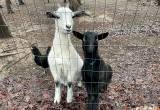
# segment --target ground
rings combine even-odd
[[[160,14],[159,7],[154,5],[154,1],[136,0],[128,0],[128,2],[124,0],[103,0],[85,0],[79,10],[85,10],[93,16],[91,18],[83,17],[75,20],[75,30],[85,31],[87,30],[99,32],[107,31],[111,34],[106,39],[100,42],[99,47],[101,57],[109,64],[112,66],[114,72],[111,84],[109,86],[107,91],[100,96],[100,110],[160,110],[160,36]],[[13,38],[7,39],[0,39],[0,110],[85,110],[85,106],[86,92],[84,87],[80,88],[76,86],[74,88],[74,101],[70,104],[66,104],[66,88],[63,88],[63,92],[61,104],[57,105],[53,103],[54,91],[54,80],[49,71],[47,74],[43,74],[43,69],[39,67],[33,62],[32,55],[30,51],[30,44],[35,43],[39,46],[43,53],[47,46],[52,45],[52,43],[54,32],[54,19],[50,19],[45,16],[45,11],[54,11],[56,8],[56,1],[50,0],[50,3],[44,0],[26,0],[24,6],[17,6],[13,0],[13,9],[16,13],[8,15],[5,8],[0,10],[8,26],[12,33]],[[73,44],[83,58],[83,54],[81,48],[81,42],[75,38],[72,38]]]

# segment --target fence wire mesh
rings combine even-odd
[[[159,110],[160,90],[159,82],[160,76],[160,12],[159,7],[154,4],[155,0],[82,0],[82,4],[78,10],[84,10],[92,16],[90,17],[82,17],[74,19],[74,30],[77,30],[81,32],[92,31],[100,33],[105,32],[109,32],[109,36],[104,40],[99,42],[99,53],[100,55],[106,63],[111,65],[113,69],[113,76],[112,81],[106,92],[101,94],[99,106],[100,110],[134,110],[137,106],[140,109],[145,110],[145,106],[152,110]],[[20,110],[30,108],[30,109],[57,110],[85,110],[86,91],[84,87],[80,88],[74,86],[74,100],[71,104],[67,104],[66,99],[66,89],[63,87],[62,100],[59,105],[53,103],[54,91],[54,80],[49,70],[46,74],[43,74],[43,69],[35,64],[33,60],[33,56],[31,52],[31,44],[36,43],[43,54],[48,46],[52,46],[53,36],[54,38],[55,24],[54,19],[47,18],[45,14],[48,10],[54,12],[57,8],[57,3],[63,4],[63,0],[37,0],[24,0],[25,5],[18,5],[16,0],[11,0],[12,4],[13,14],[8,14],[5,6],[1,0],[3,8],[0,8],[0,12],[6,25],[0,25],[0,28],[7,25],[13,37],[4,39],[0,39],[0,107],[3,110],[16,108]],[[71,38],[72,42],[77,51],[83,57],[82,45],[80,41],[73,37]]]

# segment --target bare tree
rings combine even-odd
[[[5,0],[5,3],[7,8],[8,14],[13,13],[14,13],[11,7],[11,3],[12,4],[10,0]]]
[[[65,3],[68,1],[69,1],[71,10],[76,11],[77,11],[81,4],[81,0],[64,0],[64,4]]]
[[[10,32],[4,21],[2,16],[0,12],[0,38],[3,38],[12,37]]]

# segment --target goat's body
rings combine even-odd
[[[73,33],[77,38],[82,40],[82,46],[84,53],[85,61],[84,59],[84,64],[81,71],[82,71],[82,78],[84,82],[87,92],[88,96],[87,101],[87,110],[98,110],[99,97],[99,93],[100,93],[104,92],[107,88],[107,87],[111,80],[112,76],[112,69],[110,65],[106,65],[104,61],[100,57],[98,53],[98,40],[101,40],[107,37],[108,36],[108,32],[100,34],[98,34],[94,32],[85,32],[84,34],[74,31],[73,32]]]
[[[81,86],[81,69],[83,65],[83,61],[79,55],[78,54],[71,42],[71,40],[70,38],[74,23],[73,22],[73,18],[81,16],[85,14],[84,11],[78,11],[74,12],[69,8],[69,4],[68,4],[64,7],[59,7],[54,13],[48,12],[46,12],[46,15],[50,18],[55,18],[55,33],[53,41],[53,45],[49,54],[48,59],[49,66],[52,74],[54,78],[55,84],[55,90],[54,103],[60,103],[61,97],[61,84],[67,85],[67,101],[68,103],[72,102],[73,98],[73,93],[72,84],[75,82],[79,82],[78,85]]]
[[[112,76],[112,70],[110,65],[105,65],[104,61],[100,58],[96,59],[98,58],[92,60],[90,61],[86,60],[85,59],[84,64],[82,68],[82,76],[83,80],[85,83],[86,87],[92,87],[92,90],[96,90],[94,91],[98,93],[100,92],[103,92],[103,89],[104,91],[110,81]]]
[[[105,65],[105,63],[98,55],[98,57],[91,59],[86,59],[84,62],[84,64],[82,68],[82,78],[85,84],[86,89],[88,94],[87,110],[96,110],[98,109],[98,105],[99,99],[98,100],[99,93],[100,93],[104,92],[107,88],[107,87],[111,80],[112,76],[112,69],[110,65]]]
[[[70,81],[73,82],[79,80],[80,80],[81,73],[81,69],[83,65],[83,61],[73,46],[71,42],[70,36],[69,34],[65,34],[55,33],[55,37],[53,41],[53,45],[50,52],[48,57],[48,61],[50,66],[50,69],[54,78],[55,81],[57,81],[57,80],[64,84],[66,84]]]
[[[53,78],[54,76],[54,81],[57,83],[55,87],[55,93],[54,102],[56,103],[60,103],[61,97],[61,88],[59,84],[63,84],[67,86],[68,87],[67,92],[67,101],[69,104],[72,100],[73,94],[72,86],[71,86],[73,82],[81,82],[81,69],[83,65],[83,61],[73,46],[71,42],[70,35],[71,34],[68,34],[60,33],[56,31],[54,40],[53,41],[53,45],[50,52],[48,56],[48,61]],[[71,84],[70,86],[67,84]]]

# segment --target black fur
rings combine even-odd
[[[47,58],[51,48],[52,47],[48,47],[45,55],[42,55],[38,48],[36,46],[32,46],[32,49],[31,50],[34,56],[34,59],[35,63],[43,68],[48,68],[49,67],[48,63],[48,59]]]
[[[47,17],[50,18],[55,18],[59,19],[60,17],[54,13],[48,12],[46,12]]]
[[[1,4],[0,7],[1,8],[3,8]]]
[[[102,58],[99,56],[98,51],[98,40],[104,39],[104,38],[108,36],[108,33],[99,34],[92,32],[87,32],[83,34],[79,33],[80,32],[73,31],[73,33],[77,38],[81,39],[83,43],[82,45],[84,53],[84,58],[85,56],[84,63],[84,64],[82,68],[82,78],[84,82],[88,95],[87,106],[87,110],[98,110],[99,97],[99,93],[100,93],[104,92],[107,88],[107,87],[111,80],[112,76],[112,69],[110,65],[106,65]]]

